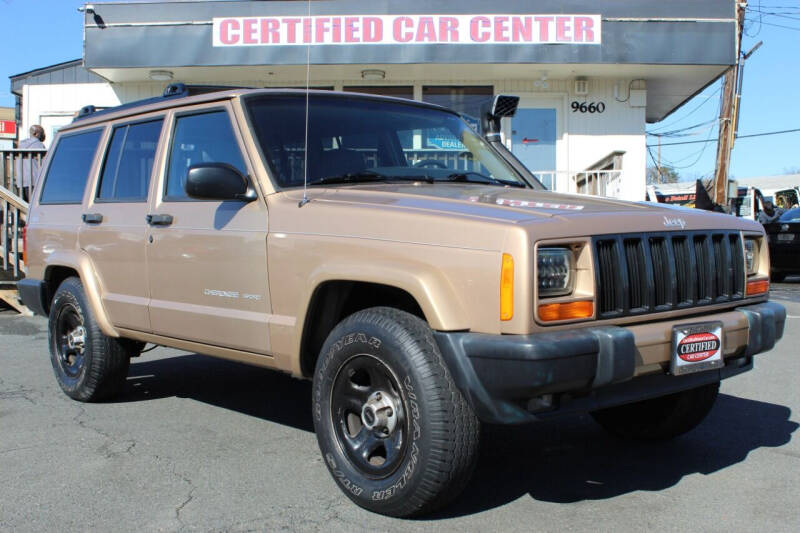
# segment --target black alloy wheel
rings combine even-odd
[[[78,309],[73,304],[69,303],[60,307],[57,312],[55,322],[55,329],[54,348],[57,359],[65,375],[74,379],[78,377],[83,369],[85,360],[86,340],[87,333],[83,323],[83,319]]]
[[[405,456],[408,431],[407,408],[397,379],[388,367],[378,359],[368,354],[360,354],[350,359],[342,366],[334,380],[331,399],[332,424],[339,445],[351,461],[365,476],[375,479],[381,479],[393,474]]]

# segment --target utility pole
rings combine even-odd
[[[713,201],[720,205],[727,205],[728,179],[731,154],[734,140],[734,113],[736,105],[737,78],[740,65],[741,51],[741,44],[747,1],[743,0],[736,3],[737,32],[736,46],[736,64],[725,71],[722,93],[722,102],[719,120],[719,135],[716,162],[716,168],[713,191]]]
[[[663,182],[663,178],[661,162],[661,137],[660,135],[657,137],[658,141],[658,160],[657,165],[658,177],[658,182],[661,183]]]

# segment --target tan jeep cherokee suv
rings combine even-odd
[[[357,504],[382,514],[404,516],[428,512],[452,500],[467,482],[476,460],[480,423],[518,424],[583,410],[616,435],[642,439],[667,439],[694,428],[712,408],[721,380],[752,368],[753,355],[771,349],[784,330],[785,309],[768,301],[769,259],[761,225],[731,216],[547,191],[499,142],[499,120],[515,111],[514,97],[496,97],[483,120],[483,137],[450,110],[417,102],[355,94],[283,90],[197,91],[175,84],[162,97],[101,111],[85,108],[73,124],[60,130],[33,197],[26,237],[28,277],[18,285],[25,304],[48,317],[51,360],[59,384],[70,397],[86,402],[110,397],[123,386],[130,361],[148,342],[268,367],[313,380],[313,419],[324,460],[340,487]]]

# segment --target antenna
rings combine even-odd
[[[310,79],[310,55],[311,45],[310,38],[307,45],[306,80],[306,86],[305,119],[304,161],[304,181],[303,198],[298,204],[298,209],[310,202],[307,195],[308,173],[308,142],[309,120],[309,101]],[[307,0],[309,27],[311,23],[311,0]]]

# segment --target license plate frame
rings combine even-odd
[[[670,363],[670,374],[677,376],[720,368],[724,366],[723,353],[723,323],[718,321],[684,324],[673,326],[672,335],[672,345]]]
[[[777,240],[780,241],[784,242],[791,241],[795,240],[795,234],[793,233],[787,233],[783,234],[778,234],[777,236]]]

